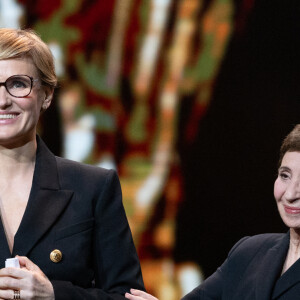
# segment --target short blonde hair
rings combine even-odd
[[[33,30],[29,29],[21,30],[23,29],[18,29],[0,28],[0,60],[18,58],[30,58],[33,62],[39,73],[40,78],[43,84],[47,85],[54,88],[57,84],[57,79],[55,71],[54,62],[53,56],[49,48]]]

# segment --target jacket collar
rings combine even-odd
[[[274,290],[272,295],[272,299],[275,299],[299,282],[300,282],[300,259],[298,259],[278,280],[275,285]]]
[[[27,256],[29,252],[55,222],[65,209],[73,194],[73,191],[61,189],[59,181],[59,173],[55,157],[50,151],[39,137],[37,137],[37,146],[36,161],[32,186],[26,209],[25,210],[21,223],[14,239],[14,244],[12,256],[19,255]],[[0,223],[0,241],[6,241],[5,246],[0,247],[0,258],[2,259],[11,256],[9,251],[5,234],[2,222]]]
[[[33,181],[33,186],[38,186],[43,189],[55,190],[59,190],[60,186],[57,167],[56,159],[52,152],[48,148],[43,141],[38,135],[37,138],[37,144],[36,161],[34,174]]]
[[[263,263],[257,268],[256,293],[256,299],[271,299],[272,291],[277,280],[281,273],[282,269],[287,253],[289,245],[289,241],[290,237],[289,232],[288,233],[280,237],[272,248],[269,249],[264,257]]]

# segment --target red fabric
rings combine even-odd
[[[107,37],[109,36],[113,19],[114,12],[115,0],[105,1],[96,1],[86,0],[82,2],[81,8],[78,11],[78,12],[66,18],[65,24],[79,29],[81,33],[81,38],[79,42],[70,45],[70,53],[81,51],[83,51],[88,55],[93,52],[93,49],[97,49],[99,51],[105,51],[109,40]]]
[[[52,1],[46,0],[18,0],[19,3],[23,5],[26,11],[27,15],[27,26],[31,26],[39,19],[45,19],[43,20],[50,18],[53,13],[61,6],[61,0],[50,0]]]

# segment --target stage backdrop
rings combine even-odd
[[[295,0],[102,0],[0,0],[0,27],[34,28],[49,45],[55,57],[59,84],[53,104],[40,123],[40,134],[55,154],[79,161],[117,170],[121,181],[125,207],[141,262],[146,288],[161,300],[177,300],[208,276],[220,265],[235,242],[243,236],[266,232],[286,231],[278,216],[272,192],[277,170],[278,152],[281,140],[296,123],[300,123],[299,44],[299,1]]]

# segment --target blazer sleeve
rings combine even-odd
[[[54,289],[55,296],[55,300],[84,300],[101,299],[105,300],[114,299],[125,299],[124,294],[133,288],[145,290],[142,277],[140,265],[122,202],[122,196],[121,189],[118,177],[115,171],[109,170],[105,185],[100,194],[94,201],[94,209],[95,225],[93,239],[93,259],[95,276],[94,287],[86,289],[72,284],[71,282],[55,280],[51,281]]]
[[[248,237],[244,237],[234,245],[234,246],[230,251],[227,258],[223,264],[218,268],[216,272],[209,277],[201,284],[181,299],[184,300],[221,300],[223,292],[223,287],[227,278],[229,265],[229,261],[231,257],[235,251]]]

